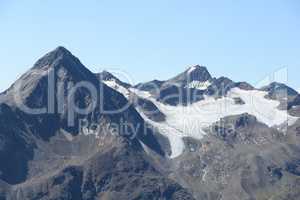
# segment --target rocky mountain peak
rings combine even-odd
[[[60,70],[61,72],[60,76],[61,74],[64,78],[68,77],[76,82],[76,81],[80,81],[87,80],[94,83],[95,84],[97,83],[97,79],[94,74],[87,69],[80,61],[77,57],[73,55],[70,51],[65,48],[61,46],[60,46],[48,53],[39,59],[34,65],[29,72],[26,73],[25,76],[30,76],[32,80],[32,73],[36,74],[35,75],[39,74],[42,76],[48,72],[50,71],[48,70],[54,70],[57,74]]]
[[[58,47],[52,51],[48,53],[42,57],[34,64],[33,69],[38,69],[42,68],[46,66],[48,66],[56,62],[57,60],[68,59],[73,60],[71,59],[78,61],[78,59],[74,56],[71,54],[72,53],[65,48],[60,46]]]
[[[53,93],[57,92],[57,85],[66,86],[70,83],[74,84],[84,81],[89,82],[97,88],[99,86],[99,82],[96,76],[83,65],[78,58],[73,55],[70,51],[63,47],[57,47],[57,48],[41,57],[33,66],[33,67],[21,76],[5,93],[0,99],[0,101],[6,102],[10,104],[17,104],[15,96],[21,97],[18,102],[22,102],[28,105],[28,103],[33,106],[41,107],[43,105],[47,104],[48,94],[49,88],[53,88]]]
[[[182,73],[166,81],[166,85],[176,85],[182,87],[187,87],[190,83],[195,82],[202,82],[211,81],[212,79],[212,77],[205,66],[196,65],[191,67]]]
[[[76,82],[83,81],[87,81],[91,82],[96,85],[98,84],[97,77],[82,64],[80,60],[75,56],[67,49],[64,47],[60,46],[41,57],[33,66],[32,68],[21,77],[21,80],[27,80],[34,81],[34,79],[39,79],[44,76],[48,76],[52,69],[55,74],[55,76],[59,76],[61,80]]]
[[[188,77],[192,80],[190,81],[203,81],[201,82],[207,81],[213,78],[211,76],[210,74],[205,66],[196,65],[191,67],[185,72]]]
[[[189,73],[190,73],[194,71],[205,70],[207,71],[207,68],[204,66],[198,65],[194,65],[190,67],[187,69],[188,74]]]
[[[273,82],[268,85],[261,88],[261,90],[266,91],[273,94],[274,93],[280,93],[284,92],[288,95],[296,96],[298,93],[297,91],[282,83],[277,82]]]

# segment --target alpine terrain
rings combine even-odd
[[[297,91],[282,83],[274,82],[261,88],[257,88],[245,82],[236,82],[226,77],[213,77],[205,67],[197,65],[167,80],[155,80],[135,85],[127,83],[108,71],[94,73],[90,71],[73,55],[63,47],[59,47],[41,58],[9,88],[0,95],[0,200],[155,200],[300,200],[300,96]]]

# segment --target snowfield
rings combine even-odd
[[[234,88],[229,91],[226,97],[215,99],[216,98],[206,96],[204,100],[185,106],[172,106],[161,103],[152,98],[150,93],[131,88],[128,92],[127,88],[121,89],[110,82],[108,85],[114,88],[119,88],[117,90],[127,96],[130,91],[141,97],[146,98],[154,103],[160,110],[160,111],[166,115],[166,121],[158,123],[148,119],[140,110],[139,112],[145,121],[157,128],[160,132],[162,134],[168,138],[171,146],[172,155],[169,157],[175,158],[181,155],[185,148],[183,140],[183,137],[191,137],[196,139],[200,139],[207,134],[204,130],[222,118],[227,116],[236,115],[247,113],[256,117],[261,122],[271,127],[274,126],[279,126],[285,123],[292,124],[299,118],[291,116],[284,110],[280,110],[277,108],[281,102],[265,98],[267,92],[256,90],[243,90],[239,88]],[[243,100],[244,104],[236,104],[234,98],[239,98]]]
[[[269,126],[270,127],[283,124],[287,121],[290,125],[295,122],[298,118],[288,115],[287,111],[277,109],[280,103],[278,101],[270,100],[265,98],[266,92],[256,90],[248,91],[237,88],[232,88],[226,97],[216,99],[212,97],[207,97],[203,100],[192,104],[188,106],[173,106],[165,105],[159,102],[154,102],[159,109],[167,116],[165,122],[185,134],[185,136],[189,136],[195,138],[201,138],[205,133],[203,130],[224,117],[246,113],[253,115],[261,122]],[[246,103],[241,105],[235,103],[234,98],[240,98]]]

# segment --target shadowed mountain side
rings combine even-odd
[[[80,161],[75,165],[66,166],[62,169],[42,177],[32,179],[22,184],[13,187],[12,191],[7,198],[19,200],[26,199],[76,199],[80,200],[97,199],[143,199],[186,200],[194,199],[179,185],[172,181],[167,179],[154,168],[149,163],[143,154],[138,152],[134,149],[124,140],[118,140],[118,142],[114,142],[112,146],[104,148],[103,151],[94,154],[84,160]]]
[[[59,47],[42,58],[9,89],[1,95],[0,118],[0,173],[1,185],[6,186],[0,190],[0,198],[17,199],[85,199],[98,198],[115,199],[121,197],[125,199],[155,199],[159,198],[166,199],[193,199],[182,187],[166,178],[156,169],[155,164],[144,152],[146,147],[160,156],[164,156],[159,143],[150,130],[144,131],[144,121],[132,105],[117,114],[101,113],[101,107],[107,110],[119,109],[128,104],[126,98],[122,95],[98,81],[97,77],[83,66],[80,61],[63,47]],[[64,107],[60,110],[58,99],[55,99],[55,103],[52,109],[53,113],[49,111],[49,96],[48,89],[49,71],[54,70],[55,74],[54,85],[54,96],[62,94],[67,95],[68,89],[66,85],[71,84],[75,85],[83,81],[87,82],[100,91],[99,96],[103,97],[103,101],[97,100],[95,108],[90,114],[74,114],[74,124],[70,126],[68,120],[69,108],[66,96],[62,97]],[[82,119],[88,122],[85,128],[92,130],[95,123],[101,128],[114,123],[118,124],[127,123],[139,127],[136,137],[131,138],[132,135],[113,134],[110,130],[102,130],[95,135],[86,135],[82,134],[79,124]],[[74,97],[75,104],[82,108],[88,107],[94,99],[86,88],[79,88]],[[25,106],[32,108],[48,108],[48,113],[26,113],[15,100],[15,95],[21,96]],[[15,89],[21,87],[20,94],[15,94]],[[133,194],[127,192],[134,190]],[[126,187],[124,183],[129,183]]]

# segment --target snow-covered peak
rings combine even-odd
[[[206,67],[198,65],[196,65],[189,67],[189,69],[187,71],[187,73],[191,73],[196,70],[199,69],[197,70],[201,69],[205,69],[206,71]]]

